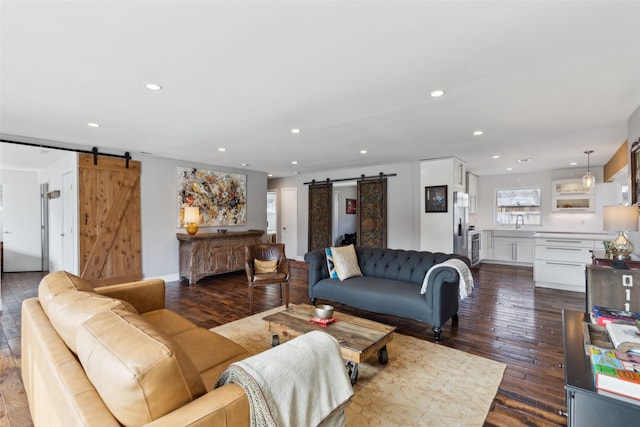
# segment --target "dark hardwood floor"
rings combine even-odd
[[[460,304],[459,325],[452,329],[450,323],[444,327],[442,345],[505,363],[507,367],[503,380],[486,421],[485,426],[547,426],[566,425],[566,418],[558,413],[566,410],[563,383],[563,359],[561,309],[566,308],[580,310],[584,308],[584,294],[538,288],[534,287],[531,268],[503,266],[485,264],[473,270],[476,286],[471,296]],[[0,342],[0,426],[31,426],[27,403],[20,377],[20,306],[23,299],[37,295],[37,285],[43,273],[4,273],[2,277],[2,306]],[[238,272],[203,279],[192,287],[175,282],[167,283],[167,307],[190,319],[201,326],[208,328],[249,316],[245,272]],[[337,309],[396,326],[399,333],[434,341],[430,326],[406,319],[364,312],[336,304]],[[307,271],[298,263],[293,263],[291,288],[291,303],[307,303]],[[280,306],[278,287],[272,286],[255,290],[254,313]]]

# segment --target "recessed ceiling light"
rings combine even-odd
[[[476,136],[483,135],[483,131],[481,130],[477,130],[473,132],[473,135]]]
[[[88,126],[94,128],[99,128],[100,126],[100,124],[92,122],[87,123]]]
[[[576,166],[577,164],[577,162],[572,162],[568,164],[571,166]]]
[[[435,90],[430,93],[431,98],[432,97],[440,97],[444,95],[446,93],[442,90]]]
[[[225,152],[226,150],[226,148],[222,147],[218,148],[218,151],[221,152]]]
[[[301,132],[301,130],[297,128],[293,128],[292,130],[291,128],[291,133],[296,134],[302,133]]]
[[[367,154],[367,150],[360,150],[360,154]]]
[[[522,158],[524,159],[519,159],[518,162],[521,163],[528,163],[532,161],[532,159],[530,158]]]
[[[145,87],[150,90],[154,91],[158,91],[162,90],[162,87],[160,85],[153,83],[149,83],[145,84]]]
[[[492,159],[498,159],[501,157],[498,155],[494,155],[493,154]]]
[[[269,177],[273,177],[273,174],[272,173],[268,173],[267,176]]]
[[[506,168],[506,171],[512,171],[513,168],[509,167],[510,168]]]
[[[291,163],[292,165],[296,165],[299,163],[296,161],[292,161]]]

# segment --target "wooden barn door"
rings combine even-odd
[[[332,246],[332,208],[333,186],[330,182],[309,185],[309,209],[308,242],[308,251],[312,251]]]
[[[357,245],[361,246],[377,248],[387,248],[387,194],[386,194],[387,182],[386,178],[382,178],[376,179],[359,180],[357,183]]]
[[[128,160],[128,168],[124,159],[99,156],[95,165],[93,155],[79,154],[79,219],[80,265],[81,276],[91,282],[94,286],[138,280],[142,279],[141,262],[140,186],[140,162]]]

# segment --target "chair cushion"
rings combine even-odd
[[[88,377],[109,409],[121,424],[128,426],[146,424],[188,403],[206,392],[204,385],[195,366],[177,343],[160,332],[140,316],[123,310],[111,310],[96,315],[82,324],[77,335],[78,357]]]
[[[264,273],[271,273],[277,271],[278,259],[270,260],[266,260],[254,259],[254,267],[255,273],[259,274]]]
[[[254,285],[267,284],[275,284],[283,282],[286,280],[286,273],[273,272],[275,273],[267,273],[255,274],[252,282]]]
[[[352,243],[351,245],[339,247],[331,247],[332,257],[339,280],[343,281],[348,278],[356,276],[362,276],[357,257],[354,245]]]
[[[88,319],[101,312],[113,309],[121,309],[133,313],[137,313],[136,309],[130,304],[124,301],[91,292],[69,290],[58,294],[52,298],[44,309],[51,323],[57,332],[67,345],[72,352],[77,353],[76,344],[76,334],[81,324]]]

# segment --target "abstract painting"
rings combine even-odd
[[[194,168],[178,167],[178,188],[179,226],[184,227],[183,218],[184,207],[192,206],[199,208],[201,221],[199,225],[204,226],[231,226],[247,224],[247,212],[246,175],[224,172],[220,172]]]

